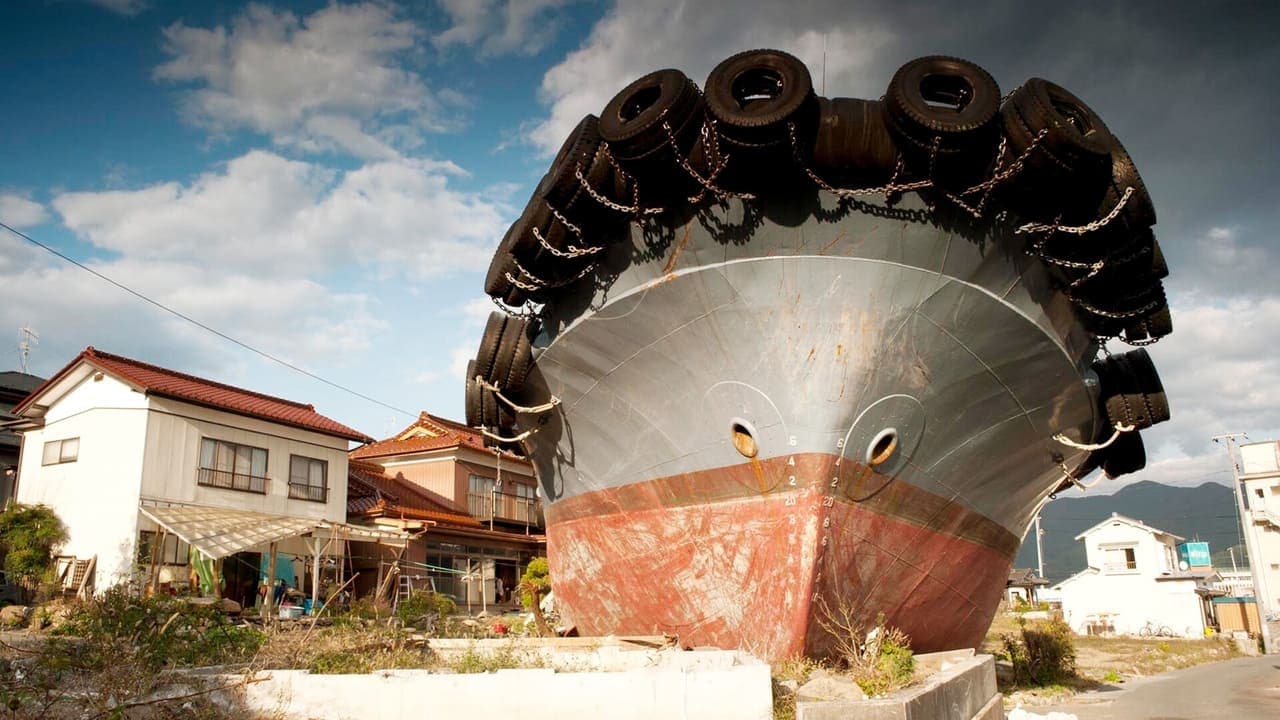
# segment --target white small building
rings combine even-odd
[[[1110,517],[1079,534],[1075,539],[1085,543],[1087,568],[1060,583],[1054,588],[1061,596],[1064,619],[1077,634],[1158,634],[1165,631],[1180,637],[1204,637],[1206,628],[1214,625],[1210,596],[1221,594],[1209,585],[1219,578],[1212,569],[1179,569],[1176,545],[1183,538],[1115,513]]]
[[[187,582],[190,549],[219,562],[227,596],[250,603],[259,591],[259,567],[268,548],[299,557],[304,566],[283,569],[276,575],[297,588],[306,584],[306,555],[339,553],[332,538],[352,533],[368,537],[360,529],[346,525],[348,448],[352,441],[369,442],[370,437],[315,412],[312,406],[217,383],[104,352],[89,347],[12,409],[23,437],[18,501],[49,505],[68,527],[70,537],[62,552],[94,567],[92,586],[99,591],[117,583],[142,580],[155,584]],[[321,563],[310,563],[316,580]]]
[[[1259,593],[1264,599],[1264,610],[1272,617],[1280,615],[1280,441],[1269,441],[1240,445],[1241,474],[1239,478],[1246,508],[1245,513],[1245,530],[1253,537],[1253,547],[1249,550],[1258,556],[1250,559],[1250,563],[1259,573]]]

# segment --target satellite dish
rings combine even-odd
[[[1189,570],[1189,563],[1185,560],[1181,560],[1178,565],[1179,569],[1183,571]]]

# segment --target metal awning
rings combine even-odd
[[[316,535],[323,537],[368,540],[404,540],[409,537],[408,533],[355,526],[310,518],[276,515],[246,510],[213,507],[177,503],[141,504],[140,512],[211,559],[223,558],[232,554],[292,537]]]

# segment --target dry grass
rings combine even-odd
[[[1058,684],[1042,688],[1013,690],[1001,683],[1000,691],[1010,694],[1010,700],[1029,706],[1058,703],[1077,693],[1123,682],[1129,678],[1148,676],[1201,664],[1229,659],[1238,655],[1234,644],[1225,639],[1177,639],[1083,636],[1074,636],[1073,640],[1076,656],[1076,675]],[[1001,636],[1020,632],[1017,614],[1002,611],[997,613],[979,651],[1001,656],[1002,647]]]

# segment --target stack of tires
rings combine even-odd
[[[776,50],[754,50],[729,57],[712,70],[701,89],[678,69],[652,71],[626,86],[596,115],[585,116],[567,138],[538,187],[496,251],[486,279],[485,292],[509,307],[554,303],[577,282],[588,282],[611,246],[628,237],[628,224],[646,215],[680,210],[729,197],[752,199],[820,189],[837,194],[880,192],[892,203],[905,192],[918,192],[930,208],[951,207],[993,224],[1004,223],[1046,262],[1057,285],[1073,302],[1081,322],[1099,338],[1119,337],[1133,344],[1152,342],[1173,330],[1161,281],[1168,271],[1152,229],[1157,219],[1149,195],[1129,154],[1094,111],[1069,91],[1045,79],[1032,78],[1004,98],[992,75],[964,59],[934,55],[909,61],[894,74],[881,100],[817,97],[806,65],[792,55]],[[485,393],[477,391],[475,416],[482,425],[503,425],[485,412]],[[483,346],[473,371],[488,376]]]
[[[518,403],[533,364],[531,341],[537,324],[527,318],[510,316],[501,312],[492,312],[487,320],[476,358],[469,361],[466,373],[465,409],[467,425],[486,429],[491,440],[508,436],[516,424]]]

